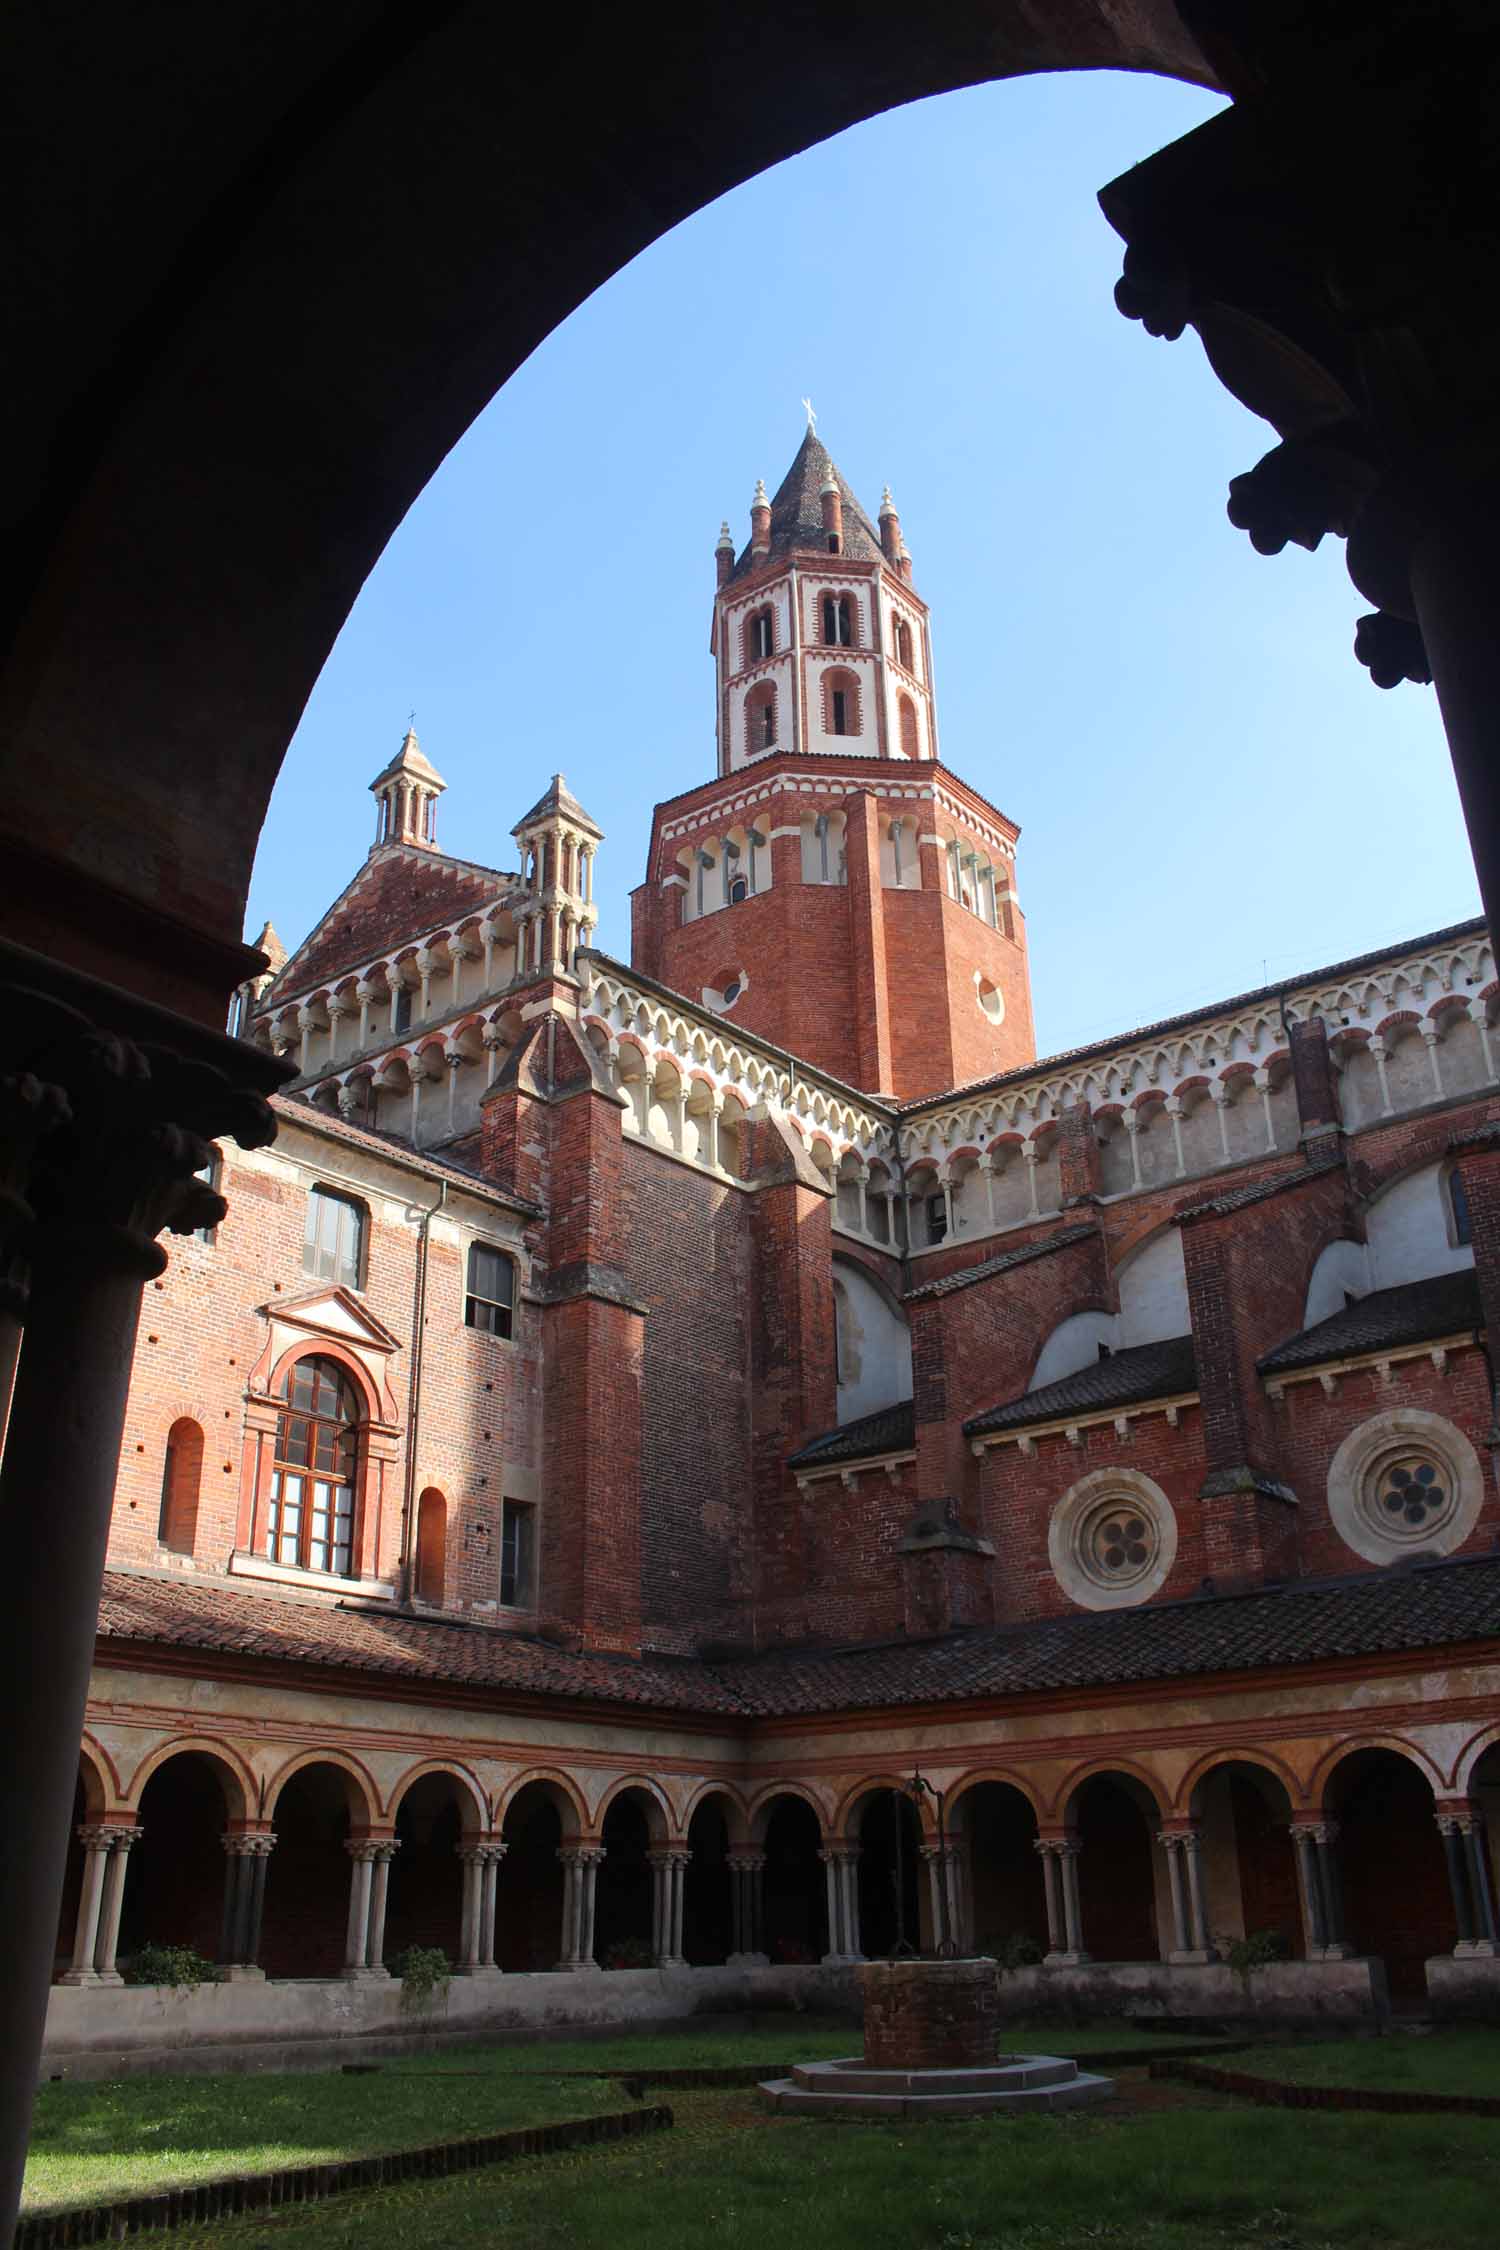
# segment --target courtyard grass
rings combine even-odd
[[[397,2250],[418,2232],[427,2250],[503,2244],[506,2250],[702,2250],[755,2250],[794,2231],[815,2234],[820,2250],[1141,2250],[1342,2250],[1357,2244],[1416,2250],[1491,2250],[1500,2180],[1500,2129],[1475,2119],[1403,2119],[1259,2111],[1206,2096],[1152,2108],[900,2127],[773,2119],[740,2091],[681,2095],[674,2129],[644,2141],[520,2162],[438,2183],[420,2183],[192,2230],[191,2250]]]
[[[631,2099],[615,2080],[550,2078],[494,2069],[468,2077],[392,2067],[369,2076],[337,2073],[153,2076],[90,2084],[49,2084],[39,2089],[23,2190],[23,2210],[55,2209],[255,2172],[403,2149],[521,2126],[633,2107]]]
[[[1251,2051],[1225,2059],[1227,2068],[1285,2082],[1309,2085],[1500,2098],[1500,2029],[1454,2027],[1420,2035],[1398,2031],[1376,2038],[1256,2045]]]

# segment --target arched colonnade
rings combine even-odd
[[[84,1749],[57,1948],[60,1981],[88,1986],[120,1981],[119,1963],[147,1944],[189,1945],[237,1977],[378,1977],[411,1946],[441,1948],[460,1974],[853,1960],[946,1945],[1066,1968],[1092,1962],[1212,1963],[1246,1941],[1308,1962],[1381,1957],[1396,2001],[1421,2000],[1427,1958],[1500,1952],[1490,1823],[1500,1811],[1500,1740],[1476,1744],[1455,1792],[1411,1745],[1382,1739],[1335,1750],[1305,1787],[1276,1758],[1254,1751],[1205,1759],[1172,1798],[1150,1772],[1119,1763],[1078,1768],[1047,1801],[1022,1774],[984,1768],[951,1781],[943,1805],[882,1774],[833,1799],[790,1781],[748,1799],[732,1785],[706,1782],[683,1804],[643,1775],[617,1780],[593,1806],[578,1779],[558,1769],[523,1772],[495,1798],[462,1765],[416,1763],[383,1798],[358,1762],[335,1750],[300,1755],[262,1788],[232,1748],[194,1738],[162,1746],[122,1791],[103,1754]]]

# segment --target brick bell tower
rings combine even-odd
[[[888,487],[873,524],[814,431],[809,429],[773,500],[756,484],[749,542],[737,556],[727,522],[720,529],[711,645],[716,679],[717,778],[655,808],[646,881],[633,893],[633,966],[860,1089],[905,1100],[1022,1066],[1035,1059],[1025,931],[1015,890],[1017,826],[939,760],[928,618]]]

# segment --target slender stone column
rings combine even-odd
[[[484,1973],[496,1972],[497,1966],[495,1956],[498,1870],[508,1848],[502,1840],[492,1840],[485,1845],[482,1872],[480,1949],[480,1970]]]
[[[1500,1952],[1500,1934],[1491,1879],[1486,1822],[1483,1812],[1477,1808],[1461,1821],[1470,1860],[1472,1889],[1476,1916],[1475,1951],[1491,1953]]]
[[[1073,1963],[1082,1963],[1090,1958],[1084,1947],[1078,1874],[1078,1862],[1081,1846],[1076,1838],[1067,1838],[1055,1846],[1059,1858],[1067,1955]]]
[[[342,1973],[345,1978],[360,1978],[367,1974],[373,1863],[380,1848],[379,1843],[367,1838],[350,1838],[344,1846],[351,1860],[350,1899],[346,1935],[345,1961]]]
[[[221,1839],[226,1856],[225,1899],[218,1960],[234,1980],[260,1978],[257,1960],[268,1859],[277,1839],[272,1831],[226,1833]]]
[[[951,1945],[957,1951],[961,1946],[961,1919],[958,1906],[958,1853],[950,1842],[940,1847],[934,1844],[921,1846],[921,1857],[927,1869],[929,1892],[929,1913],[933,1948],[938,1949]]]
[[[94,1965],[106,1868],[116,1830],[109,1825],[83,1825],[75,1832],[85,1854],[82,1885],[75,1931],[75,1942],[71,1965],[58,1981],[69,1986],[90,1985],[98,1981]]]
[[[1172,1831],[1158,1831],[1157,1842],[1166,1855],[1174,1929],[1172,1954],[1175,1959],[1190,1951],[1190,1937],[1185,1879],[1180,1858],[1180,1837]]]
[[[1471,1950],[1475,1932],[1470,1889],[1468,1856],[1457,1818],[1439,1812],[1436,1822],[1443,1847],[1458,1936],[1455,1954],[1464,1954]]]
[[[731,1876],[733,1937],[731,1959],[743,1958],[764,1959],[763,1879],[767,1856],[762,1851],[730,1851],[726,1862]]]
[[[1214,1957],[1208,1934],[1199,1847],[1200,1839],[1196,1828],[1179,1827],[1160,1830],[1157,1840],[1166,1853],[1174,1926],[1171,1960],[1184,1965],[1208,1963]]]
[[[1066,1951],[1066,1928],[1058,1853],[1050,1840],[1039,1837],[1033,1840],[1033,1847],[1042,1860],[1045,1904],[1048,1927],[1048,1962],[1060,1962]]]
[[[1335,1820],[1324,1820],[1317,1824],[1314,1835],[1321,1880],[1327,1952],[1330,1958],[1348,1958],[1355,1951],[1346,1936],[1341,1872],[1337,1852],[1339,1828]]]
[[[389,1974],[383,1960],[390,1868],[400,1845],[399,1839],[389,1838],[379,1844],[373,1857],[368,1936],[365,1965],[368,1975],[387,1978]]]
[[[475,1974],[480,1965],[482,1938],[482,1903],[484,1847],[474,1843],[462,1843],[455,1848],[463,1867],[463,1883],[458,1974],[470,1975]]]
[[[692,1853],[685,1847],[673,1849],[669,1874],[669,1893],[668,1946],[664,1965],[685,1966],[684,1944],[685,1880]]]
[[[593,1957],[595,1888],[598,1866],[604,1858],[603,1847],[590,1845],[566,1845],[558,1847],[557,1856],[565,1871],[561,1969],[569,1971],[593,1970],[598,1966]]]
[[[116,1961],[127,1858],[132,1845],[146,1833],[142,1827],[121,1825],[114,1828],[104,1883],[95,1953],[96,1982],[103,1984],[118,1984],[123,1981],[116,1968]]]
[[[829,1951],[825,1958],[829,1963],[838,1964],[863,1958],[858,1941],[857,1873],[859,1846],[847,1843],[839,1843],[822,1848],[819,1855],[827,1871],[828,1889]]]
[[[1293,1842],[1306,1938],[1306,1957],[1311,1960],[1323,1958],[1326,1934],[1323,1910],[1321,1880],[1311,1826],[1306,1823],[1292,1823],[1289,1832]]]

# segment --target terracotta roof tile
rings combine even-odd
[[[1180,1396],[1197,1390],[1196,1362],[1191,1335],[1123,1349],[964,1422],[964,1435],[976,1435],[1060,1419],[1068,1415],[1099,1412],[1158,1397]]]
[[[1485,1326],[1476,1272],[1471,1268],[1371,1293],[1283,1343],[1258,1361],[1259,1372],[1267,1375],[1455,1333]]]
[[[955,1270],[906,1293],[905,1302],[922,1302],[946,1296],[1096,1234],[1100,1231],[1093,1222],[1068,1227],[1045,1238],[1002,1253],[974,1266]]]
[[[860,1417],[812,1439],[786,1461],[791,1469],[857,1459],[911,1449],[915,1442],[914,1402],[908,1399]]]
[[[770,560],[780,560],[797,551],[812,550],[826,555],[826,538],[822,521],[820,489],[830,470],[839,486],[842,504],[842,555],[863,560],[879,560],[883,553],[879,533],[821,441],[809,430],[771,503]],[[730,576],[734,580],[764,566],[765,558],[753,555],[747,543]]]

